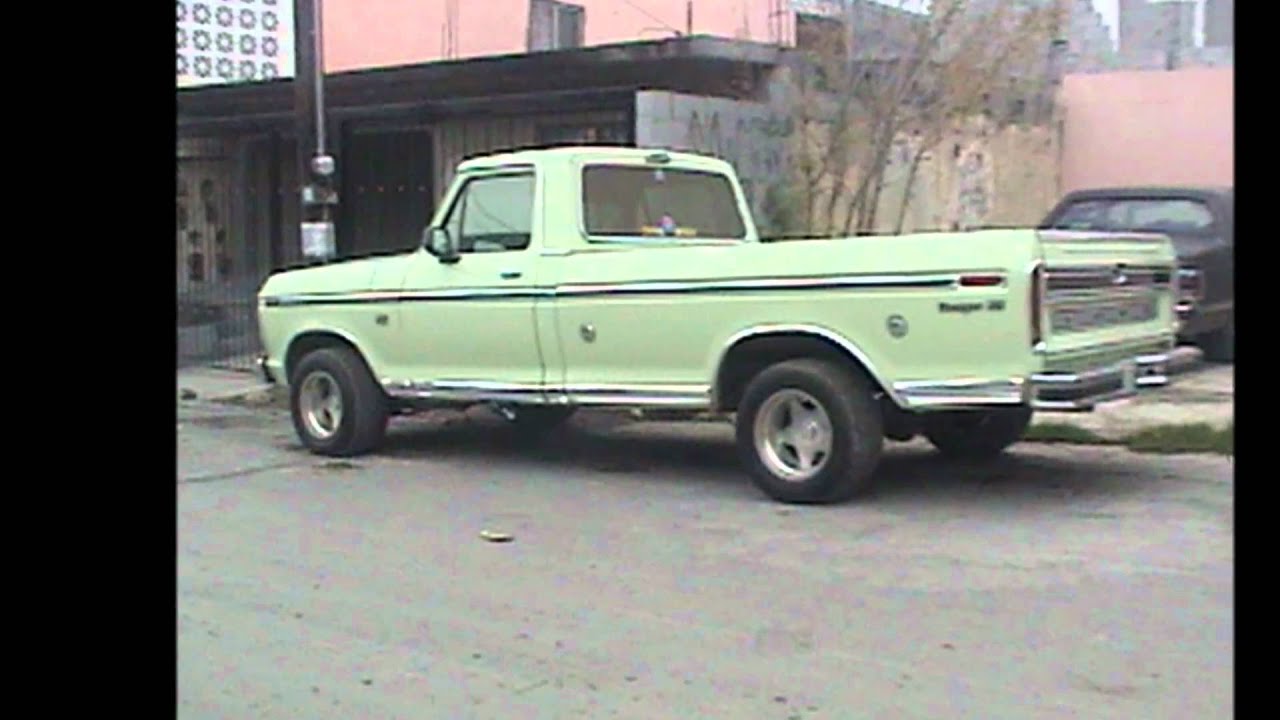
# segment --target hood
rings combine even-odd
[[[293,294],[322,292],[327,293],[345,293],[372,290],[374,281],[379,269],[390,263],[403,260],[398,256],[354,259],[278,272],[267,278],[259,292],[259,298]]]

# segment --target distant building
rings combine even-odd
[[[1205,46],[1211,48],[1218,48],[1233,47],[1234,13],[1234,0],[1206,0],[1204,15],[1204,30]]]
[[[1156,69],[1177,67],[1185,63],[1189,56],[1194,55],[1196,21],[1194,0],[1173,0],[1156,3],[1145,0],[1121,0],[1119,7],[1119,26],[1120,52],[1125,66],[1134,69]]]

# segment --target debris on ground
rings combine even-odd
[[[482,530],[480,534],[481,538],[489,542],[498,543],[503,543],[510,542],[515,538],[509,534],[491,530]]]

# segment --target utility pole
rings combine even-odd
[[[295,30],[295,67],[294,88],[298,175],[301,183],[301,220],[299,237],[304,258],[323,262],[332,259],[336,253],[336,236],[333,219],[333,209],[338,200],[333,181],[336,161],[327,153],[325,126],[322,0],[296,0],[294,20]]]

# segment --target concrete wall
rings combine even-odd
[[[1129,72],[1066,76],[1061,99],[1064,108],[1062,192],[1091,186],[1138,184],[1234,184],[1233,126],[1234,76],[1233,68],[1198,68],[1167,72]]]
[[[975,119],[958,127],[924,155],[911,189],[903,228],[904,232],[1000,225],[1030,225],[1038,222],[1058,198],[1058,132],[1049,125],[996,127],[987,121]],[[733,163],[764,232],[781,231],[769,225],[769,190],[771,186],[791,189],[790,202],[805,202],[796,194],[795,161],[804,146],[801,136],[785,111],[765,104],[696,97],[664,92],[643,92],[636,95],[636,140],[638,145],[709,153]],[[907,192],[909,170],[917,145],[913,136],[899,137],[885,174],[886,183],[877,211],[877,232],[893,232]],[[827,232],[825,218],[819,217],[813,232]],[[856,186],[857,170],[850,171],[847,187]],[[820,206],[825,206],[825,196],[811,198]],[[837,217],[843,217],[843,205],[837,205]]]
[[[448,57],[465,58],[525,52],[530,0],[453,0],[452,41],[446,36],[450,17],[448,0],[325,0],[324,9],[325,65],[329,72],[432,61]],[[687,0],[637,0],[632,4],[616,0],[571,0],[585,9],[585,45],[594,45],[673,36],[675,31],[686,32]],[[771,11],[787,0],[694,0],[692,31],[696,34],[790,44],[793,23],[785,17],[772,17]],[[450,44],[456,49],[447,53]]]
[[[786,171],[786,116],[764,104],[652,91],[636,93],[636,145],[642,147],[659,147],[675,150],[699,152],[719,157],[733,164],[757,219],[763,219],[766,190],[770,183],[781,181]]]
[[[924,153],[914,181],[908,189],[911,162],[919,146],[915,136],[898,137],[885,174],[885,185],[878,204],[875,230],[880,233],[894,233],[903,203],[907,202],[902,232],[966,229],[988,226],[1022,226],[1036,224],[1057,200],[1058,141],[1056,131],[1049,125],[1012,125],[999,127],[983,119],[973,119],[954,128],[939,144]]]

